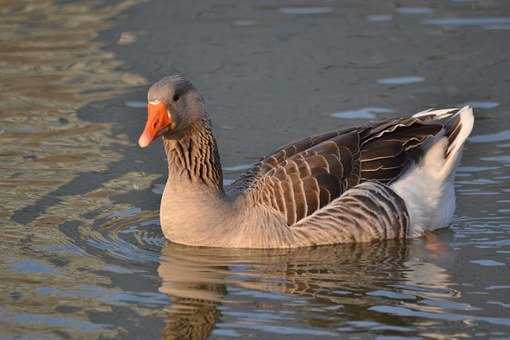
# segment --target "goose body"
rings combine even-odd
[[[160,205],[161,227],[166,239],[178,243],[196,246],[241,248],[286,248],[390,239],[419,237],[428,231],[448,226],[455,210],[454,175],[460,160],[463,146],[473,127],[473,112],[470,107],[425,111],[412,116],[377,122],[309,137],[282,147],[261,160],[228,187],[224,187],[219,154],[202,98],[192,84],[178,75],[161,79],[148,90],[148,120],[139,141],[140,147],[145,147],[158,137],[162,136],[168,160],[168,178]]]

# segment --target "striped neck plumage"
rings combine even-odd
[[[216,141],[208,120],[204,118],[197,121],[191,124],[179,139],[173,139],[164,137],[164,145],[168,160],[169,172],[169,181],[191,182],[191,184],[205,185],[207,188],[222,194],[224,193],[223,182],[223,177],[220,159]]]

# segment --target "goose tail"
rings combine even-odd
[[[447,141],[442,141],[447,143],[444,153],[444,161],[438,175],[445,180],[456,171],[455,170],[462,155],[462,149],[465,142],[471,133],[474,123],[474,117],[473,108],[469,106],[465,106],[461,108],[453,108],[436,110],[432,109],[426,110],[413,115],[413,117],[426,121],[437,120],[445,121],[445,128],[444,135],[447,139]]]
[[[465,106],[452,116],[446,126],[446,131],[445,135],[447,136],[448,144],[445,153],[445,162],[439,175],[446,180],[449,177],[454,173],[462,155],[463,146],[472,131],[474,123],[474,116],[473,109],[469,106]]]
[[[414,117],[427,121],[439,120],[443,122],[444,129],[431,139],[423,151],[423,157],[409,168],[391,187],[399,196],[403,198],[411,218],[409,237],[418,237],[428,230],[432,230],[448,226],[455,210],[455,204],[454,175],[461,158],[463,145],[472,131],[474,120],[473,108],[466,106],[462,108],[437,110],[429,110],[418,113]]]

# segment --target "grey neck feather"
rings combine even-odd
[[[163,232],[167,238],[176,242],[191,245],[222,244],[225,240],[225,235],[232,235],[232,227],[237,224],[226,225],[226,221],[236,221],[238,217],[238,210],[234,208],[233,203],[226,195],[223,186],[223,179],[220,160],[216,143],[207,118],[193,122],[180,137],[173,139],[165,137],[164,144],[168,159],[169,175],[162,198],[160,210],[161,225]]]
[[[222,169],[216,141],[213,134],[209,123],[207,119],[203,118],[191,124],[179,139],[174,139],[164,138],[164,145],[168,160],[168,166],[169,180],[176,183],[181,183],[187,185],[194,184],[220,194],[224,194]]]

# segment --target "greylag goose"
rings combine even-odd
[[[412,116],[370,123],[365,125],[324,133],[283,146],[261,160],[229,186],[224,187],[219,153],[202,97],[189,81],[180,76],[174,75],[162,79],[151,86],[148,92],[148,116],[146,125],[139,139],[139,146],[145,148],[158,137],[162,137],[168,161],[168,176],[160,207],[161,228],[165,237],[172,242],[195,246],[239,248],[287,248],[390,239],[419,237],[428,231],[448,226],[455,210],[454,175],[460,160],[464,143],[471,132],[474,121],[473,110],[469,107],[424,111]]]

